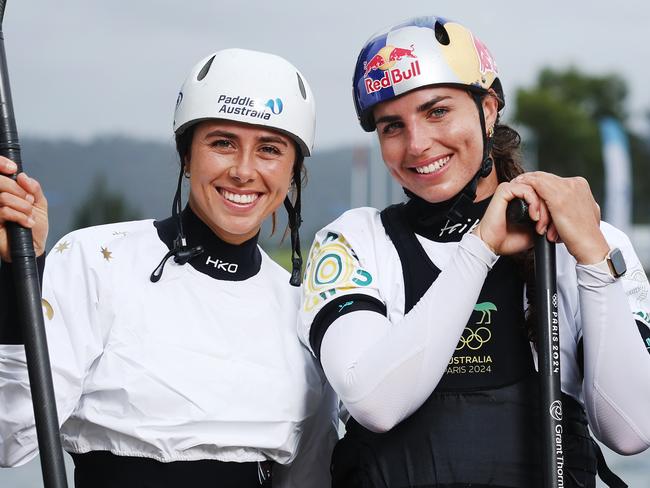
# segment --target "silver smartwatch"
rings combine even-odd
[[[626,264],[622,253],[619,248],[613,248],[608,253],[604,260],[594,265],[602,270],[611,274],[614,278],[618,278],[624,275],[627,270]]]

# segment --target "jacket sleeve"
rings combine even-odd
[[[80,398],[84,378],[92,362],[101,352],[101,338],[96,327],[96,308],[98,300],[95,273],[91,268],[81,242],[73,234],[63,238],[48,257],[43,279],[42,301],[48,347],[51,362],[59,426],[72,414]],[[9,467],[25,464],[37,455],[38,447],[24,347],[20,344],[0,344],[0,466]]]
[[[650,309],[648,280],[627,236],[607,224],[603,224],[603,230],[611,247],[619,247],[624,255],[628,269],[624,277],[617,279],[593,266],[576,266],[579,300],[579,319],[581,323],[584,348],[584,377],[583,388],[585,404],[591,427],[596,437],[612,449],[622,454],[635,454],[650,447],[650,416],[647,411],[650,406],[650,357],[642,329],[650,325],[647,319]]]
[[[336,317],[323,336],[320,359],[327,377],[349,412],[361,425],[374,432],[386,432],[417,410],[433,392],[444,373],[478,297],[488,272],[497,258],[477,236],[467,233],[460,242],[457,249],[437,279],[413,308],[400,320],[393,323],[385,316],[373,310],[356,310]]]

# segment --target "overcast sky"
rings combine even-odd
[[[499,66],[506,93],[513,101],[515,87],[532,84],[540,66],[566,67],[572,63],[591,73],[615,72],[626,78],[631,89],[630,110],[640,129],[644,111],[650,108],[650,48],[650,3],[640,0],[489,1],[450,0],[348,1],[156,0],[64,0],[58,3],[44,0],[9,0],[3,23],[18,127],[22,135],[84,139],[109,132],[157,140],[171,140],[172,111],[180,85],[193,64],[207,54],[226,47],[243,47],[276,53],[292,61],[308,78],[317,99],[317,149],[369,140],[357,125],[351,98],[351,75],[358,51],[369,36],[381,28],[414,15],[435,14],[463,22],[489,46]]]

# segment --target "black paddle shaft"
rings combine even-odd
[[[544,488],[558,488],[564,486],[564,462],[560,365],[560,344],[555,244],[547,240],[546,235],[535,234],[534,252],[535,256],[536,304],[538,366],[540,379],[541,423],[544,484]],[[514,200],[508,205],[507,216],[509,222],[530,225],[531,220],[528,215],[528,205],[522,200]]]
[[[59,427],[42,310],[38,272],[31,231],[15,224],[7,224],[17,299],[17,307],[21,330],[25,345],[27,363],[44,484],[44,488],[66,488],[67,484],[59,431]],[[14,161],[19,166],[14,178],[22,171],[22,163],[10,89],[2,23],[6,1],[0,0],[0,154]]]

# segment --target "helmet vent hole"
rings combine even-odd
[[[443,45],[450,45],[450,40],[449,35],[444,25],[437,21],[436,20],[434,27],[435,36],[438,42]]]
[[[298,83],[299,89],[302,96],[305,101],[307,99],[306,90],[303,82],[301,76],[297,73],[296,72]]]
[[[199,81],[203,80],[208,73],[210,69],[212,63],[216,55],[213,55],[206,63],[201,69],[197,76],[197,81]]]

